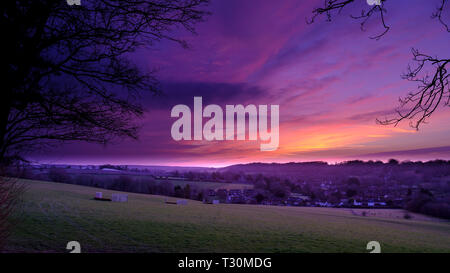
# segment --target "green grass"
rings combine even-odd
[[[36,181],[25,181],[28,187],[21,210],[15,217],[18,222],[6,246],[6,252],[66,252],[65,247],[68,241],[80,241],[83,252],[366,252],[366,243],[373,240],[381,242],[381,252],[450,252],[450,221],[409,220],[377,216],[367,217],[355,215],[346,210],[322,208],[286,207],[223,204],[217,205],[208,205],[189,200],[186,206],[169,205],[164,203],[165,197],[139,194],[129,194],[129,203],[116,203],[95,201],[90,198],[100,189],[64,184]],[[113,191],[102,190],[106,196]]]

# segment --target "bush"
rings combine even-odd
[[[435,201],[437,202],[430,202],[424,205],[421,211],[425,214],[432,216],[446,219],[450,219],[450,205],[447,203],[441,202]]]
[[[165,182],[160,182],[157,186],[157,194],[169,196],[173,196],[173,192],[174,188],[173,184],[167,181],[163,181]]]
[[[69,175],[64,169],[54,167],[49,170],[48,176],[50,180],[50,181],[64,183],[71,183],[71,179]]]
[[[405,213],[403,216],[404,219],[412,219],[412,217],[409,213]]]
[[[120,176],[114,180],[113,188],[114,190],[123,191],[131,191],[133,187],[133,180],[130,176],[122,175]]]

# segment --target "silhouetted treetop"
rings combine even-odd
[[[133,0],[122,1],[104,0],[82,1],[82,6],[70,6],[64,1],[28,0],[30,1],[7,1],[1,5],[2,14],[1,25],[4,32],[4,59],[2,66],[6,79],[0,106],[0,159],[19,157],[24,150],[34,148],[40,144],[46,144],[45,140],[79,140],[100,143],[106,143],[116,137],[137,137],[137,125],[134,119],[142,114],[143,110],[139,103],[140,91],[156,92],[158,88],[153,72],[141,69],[132,62],[133,51],[141,47],[150,46],[162,40],[171,40],[187,48],[186,42],[176,36],[173,30],[182,29],[195,33],[194,25],[203,20],[208,13],[205,9],[208,0],[141,1]]]

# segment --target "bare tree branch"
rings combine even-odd
[[[384,29],[384,31],[378,35],[369,38],[378,40],[383,36],[389,31],[390,27],[386,24],[384,15],[387,11],[384,7],[384,3],[388,0],[381,0],[381,5],[375,5],[371,6],[369,10],[362,9],[360,15],[355,16],[351,15],[351,18],[356,19],[361,21],[360,24],[361,30],[364,30],[365,25],[367,21],[378,13],[379,14],[381,23]],[[313,10],[313,15],[311,19],[307,19],[307,23],[309,24],[313,23],[318,16],[325,14],[327,22],[332,20],[333,13],[340,14],[343,9],[351,4],[355,3],[355,0],[347,0],[343,1],[335,0],[325,0],[323,8],[322,6]]]
[[[364,9],[361,11],[361,15],[357,16],[355,16],[351,15],[351,17],[355,19],[362,20],[360,24],[360,27],[364,32],[365,28],[364,30],[365,25],[370,18],[376,13],[379,13],[380,17],[381,23],[384,29],[384,31],[378,35],[370,37],[372,39],[378,40],[383,36],[389,31],[390,27],[386,25],[384,14],[386,13],[386,9],[383,6],[383,5],[384,0],[381,5],[375,5],[366,12]]]
[[[420,125],[426,121],[436,110],[441,103],[445,106],[449,106],[450,99],[449,78],[449,74],[447,69],[450,59],[440,59],[424,54],[413,48],[412,51],[413,55],[413,59],[416,63],[415,68],[408,67],[407,72],[402,76],[404,79],[418,83],[418,90],[411,92],[405,97],[399,99],[400,105],[396,110],[398,117],[390,119],[381,120],[377,119],[377,123],[384,125],[397,125],[402,121],[406,119],[410,119],[410,126],[418,130]],[[428,75],[426,67],[433,71],[432,75]]]
[[[440,5],[436,8],[436,10],[431,16],[431,18],[437,18],[439,21],[445,28],[447,32],[450,32],[450,30],[449,26],[444,20],[442,17],[442,13],[444,10],[446,3],[447,5],[447,0],[441,0],[441,1]]]

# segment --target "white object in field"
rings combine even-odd
[[[177,205],[187,205],[187,200],[177,200]]]
[[[112,194],[112,201],[115,202],[128,202],[128,195],[124,194]]]
[[[218,200],[214,200],[213,199],[212,204],[218,204],[221,202]]]
[[[95,197],[98,198],[102,198],[102,192],[96,192],[96,193]]]

